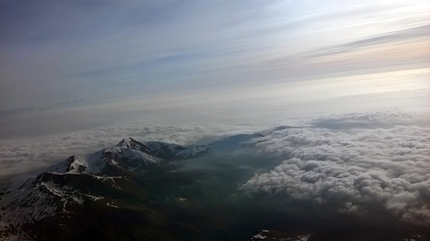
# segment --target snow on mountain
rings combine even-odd
[[[70,201],[81,201],[72,195],[67,196],[52,183],[48,182],[38,182],[38,178],[34,177],[29,179],[17,189],[14,189],[14,185],[10,185],[3,195],[0,201],[0,233],[13,233],[19,236],[22,227],[24,224],[37,222],[43,218],[52,216],[63,211],[59,205],[61,202],[63,207]]]
[[[47,172],[61,173],[78,174],[82,173],[91,174],[98,174],[102,168],[106,166],[106,163],[99,161],[102,156],[100,151],[98,157],[94,158],[94,155],[82,156],[73,155],[66,160],[52,166],[47,169]]]
[[[288,235],[282,232],[281,232],[274,230],[259,230],[261,231],[257,234],[251,237],[248,241],[260,241],[264,240],[283,241],[308,241],[309,239],[312,235],[311,234],[292,236]]]
[[[5,189],[0,197],[0,239],[5,238],[10,239],[15,234],[18,240],[26,240],[26,234],[22,231],[25,226],[31,225],[51,217],[58,216],[65,218],[71,218],[73,214],[70,210],[81,207],[86,200],[97,200],[104,199],[104,197],[95,195],[84,185],[95,185],[99,187],[103,186],[108,188],[121,190],[116,181],[123,177],[103,177],[92,175],[76,175],[76,173],[55,173],[45,172],[36,177],[32,177],[18,186],[13,182]]]
[[[86,156],[80,156],[74,155],[62,162],[48,168],[47,172],[75,174],[111,175],[118,174],[123,174],[127,172],[143,172],[152,165],[157,165],[163,162],[180,160],[197,156],[207,152],[208,148],[204,146],[198,146],[194,145],[186,147],[174,144],[168,144],[154,141],[142,143],[131,138],[125,138],[115,146]]]
[[[165,162],[182,160],[199,156],[214,152],[234,150],[242,147],[248,141],[262,136],[259,134],[248,135],[244,134],[242,135],[236,135],[205,145],[192,145],[184,147],[176,144],[166,143],[156,141],[144,142],[140,142],[132,138],[125,138],[115,146],[89,155],[74,155],[63,161],[48,168],[46,172],[74,174],[88,174],[104,176],[117,175],[123,175],[127,173],[141,173],[146,171],[150,166],[159,164]]]
[[[118,143],[115,147],[125,148],[130,149],[136,149],[136,150],[140,149],[144,146],[145,146],[144,144],[138,141],[137,141],[130,137],[126,138],[125,138]]]
[[[145,143],[150,151],[158,154],[156,154],[156,155],[161,158],[165,158],[168,160],[182,160],[188,158],[195,157],[202,154],[207,153],[209,149],[207,146],[201,145],[192,145],[185,147],[180,146],[175,144],[169,144],[156,141],[151,141],[153,142],[147,142]]]
[[[194,146],[184,147],[174,144],[168,144],[160,142],[151,142],[143,143],[130,138],[125,138],[113,147],[105,149],[89,155],[74,155],[59,163],[51,166],[43,173],[36,177],[32,176],[22,176],[12,179],[9,183],[5,183],[0,190],[0,233],[8,229],[17,229],[12,233],[19,233],[19,228],[25,223],[34,222],[52,215],[64,212],[67,205],[74,204],[81,205],[84,198],[99,198],[97,197],[91,197],[78,191],[64,184],[70,175],[87,175],[87,178],[101,178],[103,182],[108,181],[115,187],[114,178],[135,173],[135,174],[144,173],[150,166],[159,164],[163,162],[174,161],[194,157],[208,151],[204,146]]]
[[[37,176],[21,176],[13,179],[0,187],[0,239],[5,238],[17,237],[21,240],[25,240],[26,234],[21,232],[24,225],[30,225],[55,215],[62,215],[66,217],[72,215],[69,210],[73,207],[81,207],[86,200],[99,200],[105,197],[94,196],[88,189],[88,184],[121,190],[120,186],[115,181],[127,176],[144,174],[150,167],[173,161],[177,161],[197,157],[218,151],[238,148],[245,142],[261,135],[238,135],[206,145],[192,145],[185,147],[179,145],[155,141],[147,142],[140,142],[131,138],[125,138],[115,146],[87,155],[74,155],[59,163],[51,166],[43,173]],[[9,235],[3,237],[5,233]]]

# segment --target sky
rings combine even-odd
[[[0,0],[0,122],[1,166],[19,172],[15,164],[18,160],[39,161],[39,167],[77,151],[87,151],[118,142],[122,138],[146,128],[151,137],[186,142],[192,129],[198,137],[231,131],[250,131],[284,123],[295,118],[316,118],[327,115],[377,111],[429,112],[430,68],[430,2],[426,0],[396,1],[286,0],[208,1],[151,1],[77,0],[73,1],[31,0]],[[157,131],[168,136],[155,135]],[[44,150],[45,143],[51,143]]]
[[[237,84],[249,85],[279,79],[283,82],[291,81],[294,77],[337,73],[354,70],[362,73],[376,68],[395,69],[428,66],[429,59],[430,18],[428,14],[430,4],[427,0],[399,1],[320,1],[312,0],[298,1],[264,0],[238,1],[100,1],[96,0],[84,1],[25,1],[1,0],[1,18],[0,33],[1,89],[0,110],[5,111],[33,107],[43,107],[79,101],[89,104],[115,102],[131,96],[143,96],[173,90]]]

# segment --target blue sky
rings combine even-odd
[[[162,108],[162,94],[170,97],[170,103],[175,104],[175,97],[182,98],[183,103],[200,101],[207,91],[221,94],[233,88],[241,96],[245,96],[244,87],[303,81],[302,90],[309,87],[304,80],[405,69],[428,67],[429,61],[430,23],[429,19],[430,3],[426,0],[396,1],[371,1],[263,0],[233,1],[215,0],[197,1],[187,0],[183,1],[83,0],[69,1],[35,0],[0,0],[0,110],[2,115],[55,108],[71,109],[61,114],[71,116],[80,113],[78,120],[82,119],[88,106],[95,106],[93,110],[103,110],[98,105],[127,103],[131,99],[153,104],[150,109]],[[109,122],[100,121],[87,126],[103,125]],[[119,114],[115,112],[104,112],[106,116]],[[26,116],[21,119],[32,120],[33,116]],[[43,116],[36,122],[43,123]],[[9,119],[5,122],[15,122]]]

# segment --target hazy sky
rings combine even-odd
[[[205,1],[148,1],[78,0],[74,1],[32,0],[0,0],[0,119],[2,139],[86,129],[151,116],[154,111],[160,114],[148,121],[158,122],[169,120],[171,124],[196,121],[199,112],[202,118],[218,114],[227,122],[239,113],[245,120],[255,104],[265,109],[265,103],[273,109],[275,101],[265,102],[265,97],[274,95],[286,101],[308,100],[305,93],[314,93],[321,99],[333,97],[334,92],[317,92],[328,85],[314,80],[326,81],[332,77],[428,67],[430,57],[430,2],[426,0],[396,1],[291,0]],[[298,91],[280,93],[280,85],[290,83]],[[227,108],[223,114],[212,111],[222,106]],[[309,112],[318,111],[316,105],[308,104]],[[179,114],[174,111],[179,104],[182,108]],[[337,89],[336,94],[341,95],[342,89]],[[241,101],[246,105],[234,106]],[[415,87],[424,83],[422,79]]]
[[[430,4],[427,0],[403,1],[279,1],[256,0],[244,1],[130,1],[97,1],[2,0],[0,5],[1,25],[0,33],[1,89],[0,109],[4,110],[34,106],[41,106],[76,100],[95,101],[175,88],[185,88],[267,80],[323,72],[328,73],[385,66],[428,64],[430,24],[429,19]]]

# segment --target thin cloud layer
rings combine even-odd
[[[430,134],[429,115],[405,115],[393,113],[376,113],[364,115],[354,114],[347,116],[324,118],[313,121],[309,127],[301,128],[281,128],[258,140],[255,145],[263,152],[285,156],[285,160],[278,166],[269,172],[257,174],[245,183],[240,189],[250,193],[256,193],[260,192],[283,196],[297,200],[313,201],[317,205],[326,205],[334,206],[339,212],[360,215],[373,215],[375,210],[382,212],[388,212],[397,219],[406,222],[430,227]]]
[[[350,43],[337,46],[333,46],[333,47],[317,51],[310,56],[313,57],[324,56],[336,54],[353,51],[367,47],[371,46],[380,45],[402,41],[411,39],[416,38],[425,37],[429,37],[430,33],[430,25],[425,25],[423,26],[415,27],[402,30],[394,31],[392,33],[388,33],[380,36],[372,37],[356,41]]]

